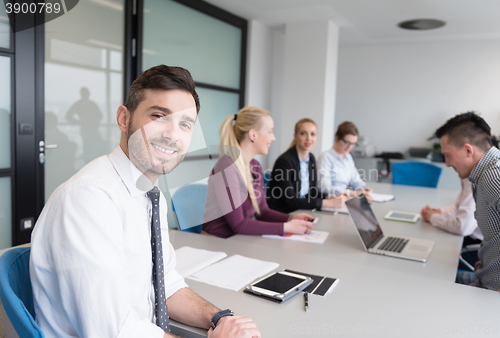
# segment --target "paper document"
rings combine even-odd
[[[349,214],[348,208],[344,206],[343,208],[321,208],[321,211],[325,211],[330,212],[337,214],[338,213],[345,214]]]
[[[188,246],[184,246],[176,250],[176,260],[177,262],[176,269],[183,277],[187,277],[212,264],[228,256],[223,252],[217,252],[200,249],[196,249]]]
[[[197,281],[227,289],[238,291],[258,278],[267,274],[278,267],[278,263],[262,261],[237,255],[233,255],[194,274],[187,278]]]
[[[387,194],[383,194],[373,193],[373,191],[371,195],[372,197],[372,201],[374,202],[378,202],[380,203],[390,201],[395,199],[395,196],[393,195]]]
[[[268,238],[297,241],[315,243],[323,244],[329,234],[328,232],[322,231],[311,230],[309,233],[303,235],[289,234],[284,234],[283,236],[275,235],[263,235],[263,237]]]

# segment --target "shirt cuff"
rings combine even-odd
[[[443,216],[439,213],[433,213],[430,217],[430,222],[433,226],[437,226],[443,218]]]

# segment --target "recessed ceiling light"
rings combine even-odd
[[[410,20],[399,23],[398,26],[401,28],[411,30],[426,30],[439,28],[445,25],[447,23],[445,22],[440,20],[432,19],[416,19],[414,20]]]

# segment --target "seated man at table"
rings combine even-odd
[[[458,196],[455,204],[441,208],[433,208],[427,205],[421,210],[421,215],[424,221],[428,222],[432,225],[440,228],[448,232],[464,236],[463,247],[473,244],[478,244],[482,242],[483,238],[481,231],[478,227],[474,214],[476,207],[472,193],[472,189],[471,182],[467,179],[461,179],[461,190]],[[479,259],[476,251],[462,253],[462,257],[473,266]]]
[[[453,117],[437,130],[435,134],[440,140],[442,151],[447,166],[452,166],[461,179],[468,178],[472,185],[473,196],[476,204],[475,218],[484,238],[478,253],[480,261],[475,265],[475,272],[461,272],[457,274],[457,282],[500,291],[500,150],[492,146],[491,139],[491,128],[482,118],[473,112],[467,112]]]
[[[119,146],[109,155],[100,157],[88,164],[53,193],[43,210],[32,234],[30,273],[33,290],[36,319],[46,337],[94,337],[98,338],[125,337],[174,337],[170,332],[169,317],[192,326],[209,329],[207,337],[261,337],[252,319],[232,315],[229,310],[221,311],[189,289],[175,267],[175,253],[169,239],[166,201],[157,187],[158,177],[171,171],[183,160],[190,145],[193,129],[200,106],[193,79],[188,71],[182,68],[162,65],[147,70],[132,83],[125,105],[117,109],[117,122],[122,134]]]

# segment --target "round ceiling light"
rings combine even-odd
[[[432,19],[416,19],[414,20],[410,20],[399,23],[398,26],[401,28],[411,30],[426,30],[439,28],[445,25],[447,23],[445,22],[440,20]]]

